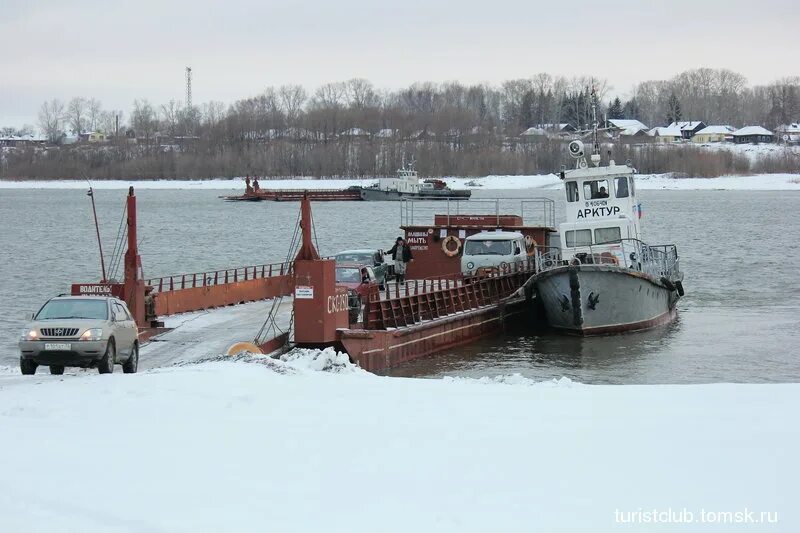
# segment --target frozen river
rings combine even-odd
[[[649,243],[676,242],[680,251],[687,295],[679,304],[679,319],[667,327],[643,333],[588,339],[579,339],[532,331],[525,327],[434,357],[418,361],[392,371],[395,376],[483,376],[518,372],[533,379],[565,376],[584,383],[788,382],[800,380],[800,277],[793,259],[798,256],[800,191],[675,191],[641,190],[645,213],[643,228]],[[0,190],[0,365],[17,366],[16,340],[24,324],[23,314],[37,309],[49,297],[68,290],[72,281],[97,281],[100,270],[89,201],[84,190]],[[227,190],[138,190],[140,246],[145,277],[282,261],[287,254],[298,211],[298,203],[226,203],[217,198]],[[317,237],[323,256],[351,247],[388,248],[399,233],[399,204],[333,202],[314,204]],[[125,190],[101,190],[96,193],[105,246],[110,252],[122,213]],[[557,217],[564,215],[561,194],[558,190],[476,191],[474,198],[502,196],[509,198],[544,196],[556,199]],[[191,347],[191,356],[215,355],[216,343]],[[164,360],[172,363],[181,355],[169,354]],[[258,315],[246,319],[258,324]]]

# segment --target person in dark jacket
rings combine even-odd
[[[405,279],[406,264],[413,261],[413,256],[410,248],[402,237],[398,237],[394,245],[387,253],[389,253],[394,261],[394,269],[397,283],[403,283]]]

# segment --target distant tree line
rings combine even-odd
[[[52,100],[41,104],[38,127],[54,146],[64,142],[66,132],[102,132],[110,142],[91,146],[80,144],[6,158],[3,176],[67,178],[84,175],[99,178],[151,178],[239,176],[249,174],[268,176],[376,176],[392,174],[404,160],[415,159],[420,171],[428,175],[467,175],[536,173],[552,171],[565,161],[559,141],[524,142],[518,135],[531,126],[567,123],[580,130],[591,126],[593,89],[599,99],[598,118],[635,118],[652,127],[676,120],[701,120],[709,124],[774,126],[800,119],[800,77],[785,78],[764,86],[750,86],[742,75],[725,69],[702,69],[686,71],[671,79],[638,83],[627,99],[606,99],[609,89],[606,80],[587,77],[565,78],[544,73],[500,84],[418,83],[397,91],[380,91],[364,78],[324,84],[309,94],[301,85],[270,87],[258,95],[226,104],[214,101],[190,108],[176,99],[160,105],[143,99],[135,100],[127,118],[121,110],[105,110],[97,99],[78,97],[66,102]]]

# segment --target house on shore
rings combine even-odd
[[[632,119],[608,119],[606,122],[605,127],[611,132],[613,136],[622,140],[626,140],[631,141],[646,137],[648,134],[648,130],[647,126],[638,120]]]
[[[537,127],[531,127],[520,133],[521,140],[528,142],[532,142],[548,138],[548,133],[545,129]]]
[[[557,124],[537,124],[532,128],[543,130],[545,131],[548,137],[566,139],[572,138],[577,130],[571,125],[567,123],[559,123]]]
[[[773,133],[760,126],[747,126],[738,130],[737,130],[732,134],[734,142],[737,144],[753,143],[751,144],[766,143],[770,143],[774,141],[774,137]]]
[[[647,133],[652,137],[654,142],[659,143],[671,143],[681,141],[683,137],[681,130],[676,127],[654,127]]]
[[[679,129],[682,133],[683,139],[691,139],[698,132],[703,129],[708,125],[701,121],[676,121],[678,122],[673,122],[667,127],[671,128],[675,127]]]
[[[692,142],[701,144],[731,141],[733,137],[734,128],[727,125],[711,125],[699,130],[692,138]]]
[[[0,136],[0,146],[6,147],[21,148],[40,146],[45,146],[47,143],[47,137],[31,134],[22,135]]]

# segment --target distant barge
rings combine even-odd
[[[298,201],[305,197],[313,201],[397,201],[410,199],[427,200],[468,200],[471,196],[471,190],[453,190],[442,180],[434,179],[420,180],[416,171],[412,169],[399,169],[396,178],[380,178],[376,184],[368,187],[354,186],[344,189],[261,189],[256,178],[251,184],[250,177],[246,178],[244,195],[223,197],[228,201],[247,202],[270,201]]]

